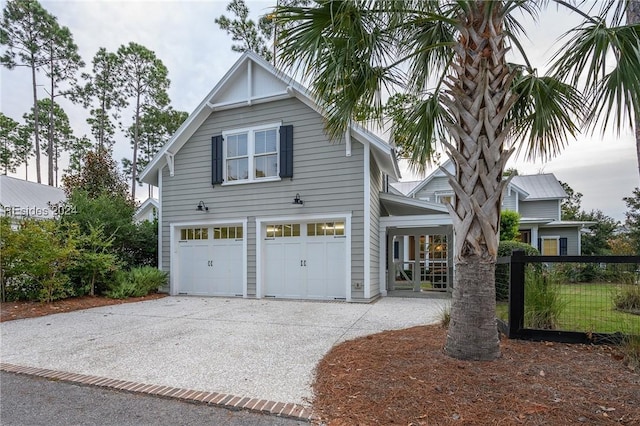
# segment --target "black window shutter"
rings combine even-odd
[[[541,255],[542,253],[542,238],[538,238],[538,242],[537,242],[538,247],[538,251],[539,251]]]
[[[223,183],[223,140],[222,135],[212,136],[212,169],[211,167],[212,175],[212,185],[219,184]]]
[[[558,253],[562,256],[566,256],[567,255],[568,247],[568,239],[566,238],[560,238],[559,241],[559,246],[560,252]]]
[[[293,125],[280,126],[280,178],[293,178]]]

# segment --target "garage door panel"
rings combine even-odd
[[[179,293],[184,293],[198,295],[205,295],[208,284],[207,274],[208,270],[209,248],[207,244],[185,244],[180,247],[180,255],[181,259],[180,266],[180,279],[178,285],[178,289]],[[181,260],[185,258],[189,260],[188,264]]]
[[[211,228],[202,227],[180,229],[181,237],[189,240],[178,242],[178,267],[177,292],[181,294],[207,296],[243,296],[244,275],[243,270],[244,245],[242,239],[229,238],[213,239]],[[190,240],[187,238],[199,238]]]
[[[344,235],[344,227],[338,228],[334,222],[320,223],[300,223],[291,226],[299,226],[303,233],[300,237],[288,236],[284,234],[269,234],[269,230],[278,230],[280,225],[274,224],[269,224],[265,226],[268,238],[264,245],[265,255],[263,264],[265,273],[264,278],[266,296],[289,298],[334,299],[346,299],[347,288],[346,279],[346,239]],[[328,229],[337,235],[324,235]]]
[[[218,243],[217,240],[213,245],[212,249],[211,284],[211,294],[216,295],[242,295],[243,269],[242,246],[241,242]]]
[[[279,297],[302,297],[303,291],[306,295],[306,289],[301,288],[303,270],[300,261],[302,260],[300,256],[302,244],[299,240],[295,241],[288,240],[284,240],[267,241],[265,248],[268,254],[266,258],[265,272],[266,278],[265,295]]]
[[[346,298],[345,272],[345,248],[344,239],[322,238],[311,239],[307,244],[307,251],[306,255],[308,270],[308,293],[311,298]]]

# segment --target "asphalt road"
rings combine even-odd
[[[293,420],[243,411],[233,411],[211,406],[192,404],[174,400],[59,382],[23,375],[0,372],[0,423],[4,426],[22,425],[29,426],[62,426],[81,425],[85,426],[112,425],[124,426],[163,425],[204,425],[237,426],[242,425],[257,426],[268,425],[287,426],[308,424]]]

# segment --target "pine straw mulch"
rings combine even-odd
[[[518,425],[614,424],[640,425],[640,375],[625,365],[621,354],[614,347],[519,341],[501,339],[501,358],[493,362],[460,361],[449,358],[443,352],[446,331],[436,324],[386,332],[342,343],[331,350],[318,365],[314,393],[313,408],[325,424],[334,425]]]
[[[141,297],[134,297],[126,299],[112,299],[101,296],[89,296],[75,297],[54,301],[49,303],[25,301],[9,302],[4,302],[0,304],[0,322],[8,321],[12,320],[38,317],[57,313],[68,312],[96,307],[126,303],[137,302],[161,298],[167,296],[167,294],[157,293]]]

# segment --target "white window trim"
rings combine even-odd
[[[280,142],[279,138],[282,122],[272,123],[249,127],[229,130],[222,132],[223,142],[223,181],[222,186],[226,186],[242,184],[276,181],[280,181]],[[275,176],[260,178],[255,178],[254,174],[255,148],[255,132],[266,130],[276,129],[276,146],[277,168]],[[229,181],[227,179],[227,137],[233,135],[242,134],[247,133],[247,154],[249,175],[248,179]]]
[[[451,191],[447,191],[445,192],[436,192],[435,195],[435,202],[438,203],[442,203],[441,199],[443,198],[441,197],[451,197],[452,200],[456,199],[455,198],[455,192]]]
[[[555,256],[559,256],[560,254],[560,236],[541,236],[541,255]],[[555,240],[556,242],[556,253],[555,255],[551,255],[544,253],[544,240]]]

